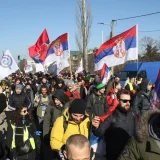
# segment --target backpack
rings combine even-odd
[[[66,120],[64,116],[63,117],[63,122],[64,134],[68,126],[68,122]],[[51,107],[50,113],[51,115],[50,122],[51,126],[53,123],[52,119],[53,120],[54,111],[54,107]]]

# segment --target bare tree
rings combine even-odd
[[[82,55],[83,65],[84,68],[87,72],[88,70],[88,54],[87,52],[89,40],[91,32],[92,18],[91,14],[91,10],[90,5],[85,1],[87,0],[78,0],[77,4],[78,2],[76,13],[76,18],[77,30],[75,38],[76,38],[76,43],[79,50]]]
[[[153,39],[153,38],[145,36],[146,37],[143,37],[140,41],[140,45],[143,53],[146,49],[147,47],[147,45],[154,47],[152,46],[157,46],[158,42],[158,41]]]

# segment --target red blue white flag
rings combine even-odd
[[[158,110],[156,109],[160,110],[160,69],[158,75],[155,85],[154,92],[154,93],[151,105],[152,110],[153,109],[154,109]]]
[[[69,45],[67,44],[69,44],[68,41],[68,33],[66,33],[60,36],[50,44],[48,51],[47,56],[44,63],[45,66],[49,66],[51,63],[56,62],[60,62],[64,61],[64,63],[68,63],[68,58],[70,57]],[[70,64],[67,64],[67,66],[68,65]],[[64,65],[66,66],[66,64]]]
[[[109,80],[112,74],[112,73],[109,67],[105,64],[104,64],[101,70],[100,77],[102,81],[103,84],[106,84]]]
[[[48,34],[46,29],[44,29],[44,30],[38,39],[35,45],[32,46],[28,48],[29,52],[29,56],[36,62],[34,63],[42,63],[46,58],[48,49],[49,39]]]
[[[95,70],[100,70],[103,66],[105,63],[109,67],[117,65],[122,64],[129,60],[133,60],[138,59],[138,42],[137,44],[138,39],[137,28],[138,30],[137,25],[130,29],[114,37],[107,41],[103,44],[101,46],[97,51],[95,54]]]

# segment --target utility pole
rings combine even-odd
[[[88,57],[87,48],[87,44],[86,29],[86,0],[82,0],[82,10],[83,24],[82,23],[83,27],[83,67],[88,73]]]
[[[111,24],[111,28],[110,37],[111,39],[114,35],[114,24],[115,20],[112,20]],[[112,74],[114,74],[114,67],[111,67]]]
[[[114,35],[114,24],[115,20],[112,20],[111,25],[111,32],[110,37],[111,39]]]

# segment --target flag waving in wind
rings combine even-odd
[[[44,63],[45,65],[49,65],[54,62],[57,61],[59,61],[68,60],[68,59],[70,56],[69,48],[68,43],[68,33],[66,33],[60,36],[50,44],[48,51],[47,56]]]
[[[151,108],[157,110],[157,109],[160,110],[160,69],[158,75],[155,85],[154,93],[151,105]]]
[[[102,81],[103,84],[106,84],[110,78],[112,74],[110,68],[105,64],[104,64],[102,69],[101,70],[100,77]]]
[[[137,30],[137,26],[135,26],[130,29],[112,38],[103,44],[101,46],[97,51],[95,54],[95,70],[99,70],[104,66],[102,65],[107,64],[108,66],[109,67],[117,65],[122,64],[129,60],[133,60],[138,59],[138,45],[137,41],[138,37]]]
[[[12,56],[12,55],[9,50],[7,50],[2,57],[1,61],[0,62],[0,80],[3,79],[12,73],[16,72],[19,68],[17,65],[17,64]]]
[[[82,58],[78,67],[78,68],[75,73],[77,74],[83,71]]]
[[[33,71],[32,64],[27,63],[24,68],[24,72],[27,73],[32,72]]]
[[[32,46],[28,48],[29,52],[29,56],[36,62],[34,63],[42,63],[46,58],[48,49],[49,39],[48,34],[46,29],[44,29],[44,30],[38,39],[35,45]]]

